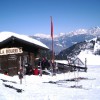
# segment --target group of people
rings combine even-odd
[[[31,65],[27,64],[26,63],[24,67],[25,69],[25,74],[28,75],[33,75],[31,74],[35,75],[39,75],[41,70],[49,69],[50,67],[50,63],[47,58],[43,57],[45,58],[42,58],[42,60],[39,59],[38,63],[35,67],[34,70]]]
[[[22,76],[26,74],[27,75],[36,75],[43,74],[43,71],[49,70],[50,68],[50,63],[46,57],[44,57],[40,60],[39,58],[38,63],[33,70],[32,66],[30,64],[26,63],[22,69],[22,71],[19,70],[18,74],[20,79],[21,77],[22,79]],[[3,73],[6,75],[8,75],[8,72],[6,71]]]

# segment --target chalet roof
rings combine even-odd
[[[43,49],[49,49],[46,45],[39,41],[30,37],[25,35],[21,35],[16,33],[10,32],[0,32],[0,44],[3,44],[4,41],[8,40],[13,37],[14,38],[18,39],[16,40],[19,41],[17,40],[24,41],[24,43],[28,43],[29,44],[34,45]]]

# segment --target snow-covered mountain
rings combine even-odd
[[[98,55],[100,55],[100,37],[99,36],[97,37],[87,41],[85,41],[75,44],[72,46],[66,49],[61,51],[57,56],[56,58],[59,59],[64,59],[76,57],[82,52],[84,51],[86,55],[87,54]]]
[[[61,51],[77,43],[84,41],[89,40],[98,36],[100,36],[100,27],[92,27],[94,28],[86,29],[78,29],[78,30],[67,33],[60,33],[59,35],[55,35],[54,33],[54,45],[55,53],[57,53],[57,54]],[[40,33],[36,34],[32,36],[30,36],[42,42],[48,46],[50,49],[51,47],[51,42],[52,44],[50,35],[42,34],[38,34]]]

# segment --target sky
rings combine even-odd
[[[18,33],[20,34],[33,35],[37,33],[51,34],[50,33],[50,16],[52,16],[54,29],[54,34],[65,33],[77,30],[78,29],[83,28],[87,29],[93,27],[100,26],[100,0],[0,0],[0,32],[3,31],[8,31]]]

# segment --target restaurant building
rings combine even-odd
[[[46,45],[41,42],[36,40],[36,39],[31,38],[25,35],[22,35],[10,32],[1,32],[0,35],[0,73],[3,73],[8,72],[8,73],[10,76],[17,75],[20,68],[23,68],[25,65],[26,64],[32,65],[31,66],[33,69],[35,66],[34,61],[35,63],[35,58],[40,57],[40,50],[47,50],[49,49]]]

